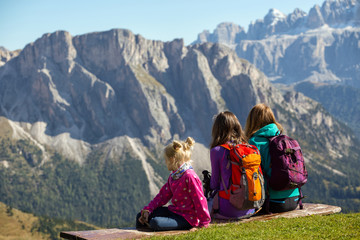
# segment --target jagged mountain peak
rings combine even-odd
[[[311,29],[317,28],[322,26],[326,23],[325,22],[322,15],[321,10],[319,6],[320,5],[315,5],[314,7],[310,9],[308,17],[307,16],[306,27],[307,27]]]
[[[13,58],[17,56],[21,51],[21,50],[10,51],[4,47],[0,46],[0,67],[6,63],[6,62],[11,60]]]
[[[239,25],[236,24],[232,22],[223,22],[219,24],[218,24],[214,31],[213,35],[207,30],[205,30],[201,33],[198,35],[198,39],[191,44],[195,44],[207,42],[226,42],[230,44],[234,44],[242,39],[245,39],[246,37],[245,29]]]
[[[325,25],[329,25],[330,27],[353,26],[359,26],[360,22],[360,12],[359,8],[360,2],[355,0],[327,0],[320,6],[316,4],[310,9],[308,14],[302,10],[297,8],[291,13],[287,15],[274,8],[270,9],[263,19],[257,19],[249,24],[247,32],[241,32],[234,42],[231,38],[225,36],[238,34],[234,28],[231,33],[229,31],[234,24],[224,23],[216,27],[213,34],[208,30],[199,34],[197,40],[192,44],[206,42],[219,42],[232,47],[236,44],[243,40],[258,40],[265,39],[274,35],[283,34],[287,34],[292,35],[301,33],[305,33],[309,30],[319,28]],[[225,28],[228,30],[224,33]]]
[[[307,14],[306,12],[299,8],[295,8],[293,12],[289,14],[290,16],[293,15],[297,16],[302,17],[306,16]]]
[[[235,50],[239,57],[246,59],[258,67],[273,80],[281,83],[290,84],[294,82],[310,80],[320,82],[344,83],[350,85],[359,86],[358,76],[359,60],[358,47],[360,15],[360,2],[352,0],[327,0],[321,6],[317,5],[311,8],[308,14],[298,8],[286,16],[274,9],[270,9],[264,18],[251,23],[247,33],[239,40],[235,42],[229,42],[226,37],[217,37],[217,42],[224,44]],[[213,41],[212,34],[208,32],[200,41]]]
[[[276,10],[270,9],[268,13],[263,20],[257,20],[256,22],[249,25],[249,31],[247,35],[247,39],[262,39],[275,34],[283,33],[300,32],[298,31],[304,32],[308,29],[314,29],[322,26],[326,24],[333,26],[347,24],[356,24],[357,20],[356,14],[356,10],[359,6],[359,2],[352,0],[326,0],[321,7],[316,4],[310,10],[308,14],[299,9],[295,9],[293,13],[286,15]]]
[[[332,25],[343,24],[348,22],[352,22],[353,24],[358,25],[357,21],[355,20],[360,17],[357,14],[357,10],[360,6],[360,2],[356,0],[333,0],[331,1],[325,1],[322,6],[321,8],[321,12],[324,19],[327,24]]]
[[[283,21],[285,20],[287,16],[279,10],[274,8],[271,8],[267,14],[264,18],[264,20],[265,24],[270,25],[276,25],[278,21]]]
[[[302,25],[302,23],[304,20],[305,16],[307,16],[307,13],[304,11],[298,8],[297,7],[294,11],[287,16],[287,21],[289,25],[294,27],[297,28]]]

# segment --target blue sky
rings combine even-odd
[[[148,39],[170,41],[176,38],[183,38],[186,46],[197,39],[197,35],[204,30],[212,32],[220,22],[232,22],[242,26],[247,30],[249,23],[258,19],[262,19],[268,12],[270,8],[275,8],[286,14],[292,13],[295,8],[299,8],[307,12],[316,4],[321,6],[324,0],[219,0],[180,0],[176,1],[168,0],[104,0],[100,1],[80,0],[0,0],[0,45],[10,50],[22,49],[25,45],[38,39],[45,33],[50,33],[60,30],[68,31],[73,36],[96,31],[105,31],[115,28],[122,28],[131,30],[134,34],[139,34]]]

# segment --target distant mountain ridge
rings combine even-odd
[[[315,5],[310,10],[308,14],[301,9],[297,8],[291,13],[287,15],[274,8],[270,9],[264,19],[259,19],[249,24],[247,33],[243,27],[230,22],[220,23],[211,34],[207,29],[198,35],[198,39],[191,44],[207,42],[221,42],[229,45],[238,43],[242,40],[258,40],[267,38],[273,35],[286,34],[295,35],[309,30],[318,28],[325,25],[335,28],[340,28],[347,26],[360,27],[360,11],[359,2],[356,0],[326,0],[321,7],[319,5]],[[227,35],[237,36],[232,38],[223,38]]]
[[[211,35],[208,30],[199,34],[197,40],[193,44],[208,42],[218,42],[229,46],[236,50],[239,57],[247,59],[262,71],[269,77],[277,82],[289,84],[307,80],[326,82],[340,82],[359,87],[359,81],[353,80],[359,78],[360,49],[358,45],[360,28],[360,2],[355,0],[329,0],[324,2],[321,8],[316,4],[307,14],[299,9],[295,9],[293,13],[286,15],[275,9],[271,9],[265,17],[250,24],[247,34],[242,27],[232,23],[220,23]],[[231,38],[226,36],[236,36]]]
[[[207,43],[189,46],[185,46],[182,40],[166,42],[148,40],[127,30],[114,29],[109,31],[73,36],[64,31],[44,35],[33,43],[28,44],[18,55],[5,62],[0,68],[0,180],[4,183],[0,188],[1,201],[23,210],[51,216],[81,220],[103,226],[117,226],[132,223],[135,215],[158,190],[168,176],[162,155],[163,147],[173,139],[184,139],[188,136],[194,137],[196,144],[193,156],[195,170],[201,177],[201,170],[210,168],[208,144],[210,140],[212,121],[214,115],[227,109],[235,113],[243,125],[251,106],[264,101],[272,107],[288,134],[299,139],[305,155],[310,175],[309,183],[304,189],[310,200],[325,201],[347,207],[348,211],[353,210],[358,211],[359,207],[353,197],[360,193],[357,189],[360,177],[357,169],[360,152],[358,141],[351,131],[325,111],[320,104],[295,91],[281,92],[270,83],[264,74],[248,61],[239,58],[233,50],[221,44]]]
[[[321,6],[316,5],[307,13],[297,8],[291,13],[286,15],[275,9],[271,9],[265,17],[250,24],[247,33],[242,27],[232,23],[220,23],[212,34],[207,31],[200,33],[194,44],[205,42],[217,42],[228,46],[235,50],[238,56],[247,60],[252,63],[267,76],[274,83],[278,83],[282,89],[284,84],[286,89],[293,88],[323,104],[329,112],[352,128],[360,139],[359,129],[356,125],[360,118],[360,111],[352,107],[357,101],[355,96],[354,102],[345,96],[333,97],[337,94],[348,92],[347,86],[355,88],[354,91],[360,90],[360,2],[353,0],[326,0]],[[351,109],[351,117],[344,116],[345,112],[339,109]],[[326,91],[326,96],[333,96],[330,98],[317,97]],[[322,91],[318,94],[315,90]],[[301,87],[295,86],[301,83]],[[349,100],[344,103],[344,99]]]

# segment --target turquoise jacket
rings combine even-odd
[[[254,145],[259,149],[261,156],[261,165],[265,180],[265,184],[267,184],[267,179],[266,181],[265,175],[271,176],[270,160],[269,149],[269,141],[266,137],[272,137],[278,135],[279,131],[275,123],[267,125],[257,131],[249,140],[249,144]],[[281,191],[275,191],[269,187],[270,199],[280,199],[298,196],[300,195],[298,189],[294,189]]]

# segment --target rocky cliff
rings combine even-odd
[[[271,106],[290,136],[297,137],[303,146],[309,170],[318,181],[309,181],[307,192],[312,193],[329,178],[340,176],[349,181],[358,175],[352,173],[351,166],[358,166],[359,149],[356,139],[350,130],[332,117],[316,102],[299,93],[290,91],[284,94],[272,86],[264,74],[248,61],[239,58],[232,49],[220,44],[208,43],[185,46],[182,40],[164,42],[148,40],[127,30],[115,29],[106,32],[92,33],[72,37],[68,32],[61,31],[44,35],[33,43],[28,44],[18,55],[0,67],[0,108],[2,136],[0,177],[5,181],[0,190],[3,201],[22,209],[48,215],[80,219],[102,225],[112,226],[120,221],[132,221],[134,215],[159,189],[168,175],[162,157],[162,148],[172,140],[192,136],[197,143],[193,156],[194,166],[199,175],[203,169],[210,169],[208,145],[210,141],[212,119],[215,114],[227,109],[235,113],[243,124],[251,107],[256,103],[265,102]],[[346,183],[340,183],[331,189],[342,189]],[[314,199],[320,199],[326,193],[320,192]],[[349,163],[339,164],[345,157]],[[25,196],[26,202],[20,200]]]

